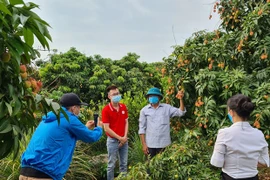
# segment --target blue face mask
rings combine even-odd
[[[232,124],[233,122],[233,121],[232,117],[228,112],[228,117],[230,120]]]
[[[159,98],[156,96],[151,96],[153,97],[149,97],[149,102],[152,104],[157,104],[159,102]]]
[[[120,102],[121,98],[122,100],[121,95],[115,95],[117,96],[113,96],[112,99],[113,102],[116,103]]]

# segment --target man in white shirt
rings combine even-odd
[[[146,155],[150,154],[151,159],[157,154],[163,151],[165,147],[171,144],[170,129],[170,117],[179,117],[183,116],[186,112],[183,99],[184,93],[180,90],[176,96],[180,101],[180,107],[178,108],[172,106],[168,104],[160,103],[160,101],[163,97],[159,89],[155,87],[149,89],[148,93],[146,95],[150,104],[146,106],[140,111],[139,126],[139,133],[143,147],[144,154]]]

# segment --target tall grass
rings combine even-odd
[[[142,147],[141,141],[139,135],[136,133],[134,133],[129,142],[129,152],[128,156],[129,156],[128,160],[130,163],[130,165],[135,165],[133,164],[142,163],[146,161],[145,156],[143,152]]]
[[[97,172],[96,168],[91,162],[91,157],[83,152],[85,151],[85,150],[81,148],[80,143],[77,143],[78,145],[74,153],[73,157],[72,162],[67,173],[66,174],[64,179],[69,180],[82,180],[87,179],[92,180],[96,180],[96,173],[94,172]]]
[[[17,180],[19,179],[20,171],[21,156],[17,156],[14,160],[13,158],[13,154],[10,154],[9,156],[5,158],[0,161],[0,179],[11,180]],[[24,138],[20,141],[20,146],[19,153],[20,155],[25,151],[30,140],[33,132],[33,130],[28,130],[30,131],[26,134],[24,134]]]

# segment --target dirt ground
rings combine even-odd
[[[270,168],[263,168],[265,169],[261,169],[259,173],[259,179],[262,180],[270,180]]]

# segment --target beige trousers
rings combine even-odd
[[[19,178],[19,180],[54,180],[50,178],[37,178],[31,177],[20,175]]]

